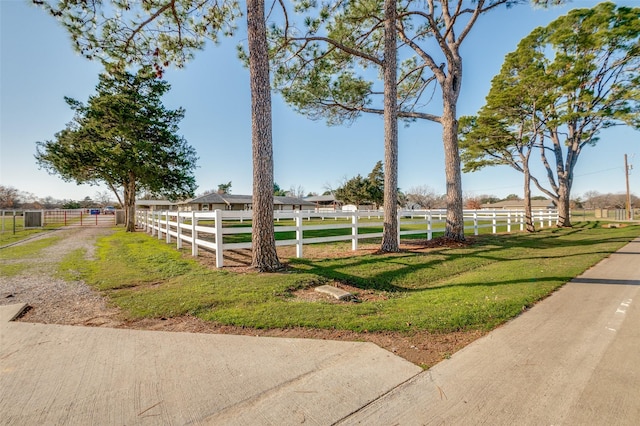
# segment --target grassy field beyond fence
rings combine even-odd
[[[396,254],[382,255],[347,252],[337,259],[288,259],[288,269],[282,273],[264,274],[218,270],[205,266],[174,247],[142,233],[127,233],[120,231],[99,240],[96,261],[85,261],[82,252],[70,253],[60,267],[60,273],[67,278],[82,279],[105,294],[131,318],[179,316],[189,314],[217,323],[259,328],[285,328],[297,326],[360,331],[388,331],[401,332],[426,331],[439,333],[461,330],[488,330],[512,318],[640,234],[640,225],[611,229],[601,227],[598,222],[582,222],[569,229],[546,229],[534,234],[484,235],[475,238],[469,247],[407,251]],[[359,303],[349,302],[313,301],[295,296],[297,292],[320,284],[338,282],[352,286],[363,301]]]

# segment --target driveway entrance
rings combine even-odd
[[[104,214],[101,209],[78,209],[74,210],[48,210],[44,211],[44,226],[103,226],[108,227],[116,225],[116,220],[117,212],[112,212],[115,214]]]

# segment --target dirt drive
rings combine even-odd
[[[36,257],[27,260],[32,266],[23,273],[10,278],[0,273],[0,305],[26,303],[31,307],[18,321],[57,324],[204,333],[215,333],[357,341],[370,341],[416,364],[430,366],[454,353],[482,335],[480,331],[439,334],[420,332],[410,335],[395,333],[357,333],[349,331],[300,328],[262,330],[217,324],[204,321],[192,316],[147,319],[130,321],[119,308],[112,306],[107,298],[80,281],[68,282],[55,277],[57,266],[66,254],[78,249],[84,249],[88,259],[93,257],[97,238],[113,232],[110,228],[91,227],[87,228],[69,228],[40,234],[39,239],[54,235],[61,238]],[[301,294],[312,303],[326,302],[314,294]],[[248,273],[237,259],[235,265],[228,268],[239,273]],[[212,258],[205,256],[199,258],[206,267],[212,267]],[[289,253],[284,249],[280,258],[285,260]],[[2,259],[0,265],[15,261]],[[232,257],[229,264],[234,264]]]

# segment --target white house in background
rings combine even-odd
[[[524,210],[524,200],[505,200],[500,202],[492,203],[486,203],[481,205],[481,210]],[[556,208],[555,204],[549,199],[543,200],[531,200],[531,208],[534,210],[547,210]]]
[[[178,203],[178,209],[182,211],[200,211],[227,210],[251,210],[253,202],[251,195],[222,194],[214,193],[210,193],[195,198]],[[295,197],[278,196],[274,196],[274,210],[311,210],[315,208],[315,204]]]
[[[305,201],[313,203],[315,206],[315,212],[351,211],[366,210],[375,210],[375,206],[369,203],[365,203],[358,206],[351,204],[346,204],[342,201],[338,200],[333,194],[328,195],[304,197]]]

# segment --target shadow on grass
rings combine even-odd
[[[560,277],[540,277],[512,280],[466,284],[438,285],[443,281],[464,273],[500,262],[541,259],[569,259],[573,257],[598,254],[606,255],[611,252],[595,248],[591,251],[587,248],[602,240],[592,234],[580,239],[570,239],[583,232],[598,228],[599,222],[582,222],[572,228],[554,229],[543,233],[511,235],[507,237],[496,235],[479,236],[473,245],[463,249],[453,248],[441,248],[424,252],[414,249],[395,254],[349,256],[339,259],[314,260],[306,259],[290,259],[290,266],[294,271],[309,273],[356,287],[365,290],[375,290],[393,292],[412,292],[456,286],[490,286],[542,281],[568,281],[574,278],[573,274]],[[436,275],[432,282],[416,283],[402,283],[410,276],[437,268],[448,268],[452,273]],[[629,242],[628,235],[606,240],[608,242]],[[554,250],[551,254],[547,250]]]

